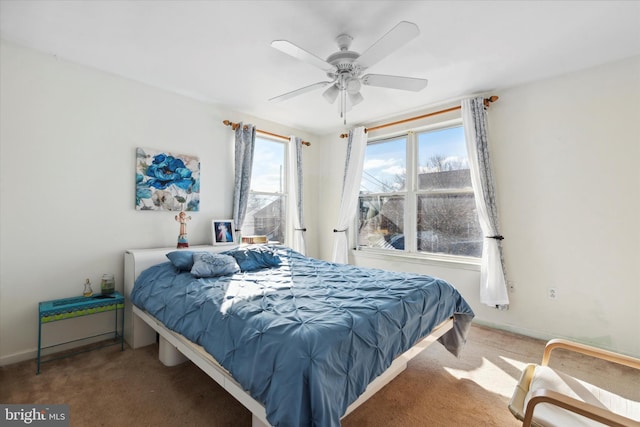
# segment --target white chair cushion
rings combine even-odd
[[[530,397],[531,393],[540,389],[546,389],[555,391],[573,398],[608,410],[629,418],[640,421],[640,402],[630,400],[552,369],[546,366],[537,366],[525,400],[525,409]],[[600,426],[604,425],[585,417],[563,409],[551,404],[543,403],[535,406],[533,419],[542,424],[550,427],[587,426]]]

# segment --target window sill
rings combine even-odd
[[[351,254],[354,259],[362,258],[383,260],[393,262],[398,262],[411,263],[425,265],[432,265],[442,267],[480,271],[481,262],[480,258],[428,254],[416,253],[392,253],[387,250],[383,250],[366,248],[364,249],[352,249]]]

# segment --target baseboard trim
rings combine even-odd
[[[43,360],[46,360],[47,357],[56,353],[65,352],[87,346],[104,341],[106,341],[110,338],[105,338],[104,334],[86,338],[62,344],[55,345],[55,352],[51,349],[43,349]],[[37,354],[37,349],[34,348],[26,351],[4,356],[0,356],[0,367],[30,360],[33,360],[36,364]]]
[[[557,338],[565,339],[587,345],[593,346],[618,353],[630,355],[629,356],[638,358],[640,355],[636,354],[599,342],[584,340],[571,336],[559,334],[552,334],[523,328],[515,327],[511,325],[491,322],[474,318],[473,323],[482,326],[498,330],[509,332],[531,338],[547,341]]]
[[[2,367],[13,364],[29,360],[34,360],[34,364],[37,357],[37,349],[32,349],[34,350],[29,350],[22,352],[0,357],[0,367]]]

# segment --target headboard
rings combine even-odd
[[[125,318],[125,325],[124,332],[125,340],[131,348],[137,348],[155,343],[156,339],[155,331],[149,327],[133,313],[133,306],[129,298],[136,280],[140,273],[151,266],[169,261],[165,254],[176,250],[189,251],[222,252],[233,248],[235,246],[222,245],[217,246],[196,246],[180,249],[173,247],[165,248],[143,249],[133,249],[125,251],[124,276]]]

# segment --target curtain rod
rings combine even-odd
[[[289,140],[290,138],[288,137],[273,133],[257,129],[256,128],[256,132],[282,139]],[[224,125],[229,126],[234,130],[238,129],[239,123],[234,123],[228,120],[224,120],[223,123]],[[302,144],[308,146],[312,145],[310,144],[312,143],[306,141],[302,141]],[[246,131],[246,124],[244,127]]]
[[[461,106],[457,106],[422,115],[401,120],[372,127],[365,129],[365,132],[373,131],[376,130],[392,126],[433,116],[461,109]],[[497,101],[500,98],[497,96],[492,96],[488,98],[485,98],[483,102],[485,107],[489,107],[490,103]],[[349,133],[344,133],[340,135],[340,138],[347,138]]]

